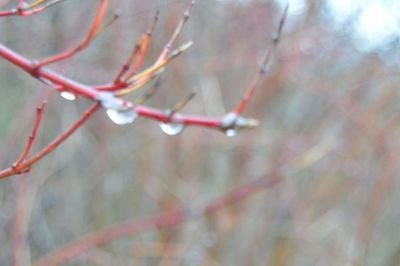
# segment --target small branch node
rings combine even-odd
[[[234,112],[230,112],[225,115],[221,120],[220,128],[224,131],[226,131],[232,129],[239,130],[244,129],[248,129],[256,127],[259,125],[259,121],[255,119],[251,118],[246,118],[241,116]]]
[[[115,94],[111,92],[102,92],[98,93],[95,99],[100,103],[102,107],[108,110],[123,111],[127,110],[133,107],[133,106],[134,105],[129,102],[123,101],[122,99],[115,97]]]
[[[36,60],[32,60],[31,63],[31,68],[30,73],[33,77],[38,78],[40,78],[40,75],[38,73],[41,67],[40,62]]]

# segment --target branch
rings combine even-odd
[[[95,36],[99,30],[110,0],[101,0],[101,3],[98,8],[96,14],[92,23],[85,37],[77,46],[65,51],[55,55],[39,61],[35,63],[35,68],[39,68],[42,66],[50,64],[70,57],[88,46]]]
[[[176,58],[192,46],[192,41],[184,44],[176,50],[171,53],[168,57],[158,62],[153,65],[127,80],[126,82],[127,86],[129,85],[130,87],[120,90],[115,94],[119,96],[128,94],[142,87],[150,80],[162,72],[166,65]]]
[[[35,1],[35,2],[31,4],[27,4],[24,0],[20,0],[18,5],[17,8],[12,9],[7,11],[0,11],[0,17],[13,16],[30,16],[44,11],[50,7],[51,7],[66,0],[52,0],[54,1],[43,0]]]
[[[114,85],[122,82],[121,77],[125,75],[124,84],[128,78],[135,75],[139,69],[141,65],[149,44],[159,17],[159,12],[157,11],[152,23],[150,27],[145,36],[143,36],[140,40],[135,46],[128,59],[119,72],[114,80]],[[131,67],[132,66],[130,73],[126,74]],[[136,57],[136,62],[135,60]]]
[[[70,79],[58,73],[44,67],[36,68],[34,62],[13,51],[0,43],[0,56],[7,60],[13,64],[19,67],[36,78],[47,81],[51,84],[57,85],[64,88],[67,88],[76,94],[82,95],[86,97],[91,100],[96,100],[101,92],[99,92],[91,87]]]
[[[168,211],[151,217],[138,219],[134,218],[122,223],[111,226],[83,237],[62,247],[37,261],[33,266],[58,265],[89,250],[94,247],[122,237],[131,236],[146,231],[176,226],[190,219],[195,219],[203,216],[210,215],[223,208],[239,202],[261,190],[272,187],[280,182],[281,178],[276,172],[272,172],[250,182],[243,184],[223,195],[200,206],[194,207],[189,207],[183,206],[175,210]]]
[[[82,124],[86,122],[93,113],[98,110],[100,106],[98,103],[94,103],[91,107],[89,107],[81,117],[68,129],[57,137],[45,147],[34,155],[19,164],[18,167],[14,167],[14,165],[1,171],[0,172],[0,179],[23,172],[31,168],[32,165],[54,150],[56,148],[75,132]]]
[[[271,42],[272,40],[272,47],[267,47],[263,55],[259,69],[255,74],[246,91],[245,92],[243,97],[236,107],[234,108],[233,113],[240,114],[246,106],[248,102],[254,93],[257,86],[261,78],[268,70],[269,65],[272,59],[276,52],[277,45],[278,45],[280,40],[281,34],[287,15],[289,5],[287,5],[282,15],[276,32],[273,36]]]
[[[17,160],[13,163],[12,168],[14,169],[15,173],[21,173],[17,171],[19,169],[21,164],[26,158],[36,138],[37,131],[39,127],[43,115],[43,111],[45,104],[48,102],[43,102],[36,110],[36,117],[33,129],[31,135],[30,135],[27,143],[23,151]],[[29,167],[25,169],[27,170],[29,170]],[[22,171],[26,170],[24,169]]]
[[[255,76],[245,93],[244,97],[233,111],[220,117],[213,117],[206,115],[192,115],[178,113],[179,109],[173,110],[152,108],[141,105],[141,101],[136,101],[136,104],[121,98],[121,96],[128,94],[142,87],[156,78],[171,61],[190,47],[191,41],[171,52],[172,46],[182,31],[189,18],[195,1],[188,7],[170,39],[165,46],[155,63],[151,66],[137,74],[140,67],[149,42],[158,18],[158,13],[153,21],[148,32],[134,49],[127,61],[111,84],[92,86],[81,83],[43,66],[69,57],[88,46],[96,34],[102,31],[101,25],[109,0],[102,0],[94,19],[83,41],[76,47],[38,62],[30,60],[0,44],[0,56],[17,66],[54,89],[61,91],[67,91],[76,95],[82,95],[91,101],[95,102],[77,122],[68,130],[59,136],[54,141],[28,160],[24,161],[31,147],[27,147],[14,166],[0,171],[0,178],[26,171],[36,162],[46,155],[59,145],[89,118],[100,106],[104,108],[111,119],[118,124],[132,123],[138,115],[161,122],[163,131],[167,125],[180,127],[174,134],[181,132],[185,125],[193,125],[217,129],[223,131],[229,136],[235,136],[237,130],[252,128],[258,125],[257,120],[240,116],[241,112],[254,92],[256,86],[267,65],[270,61],[271,55],[276,49],[287,13],[287,6],[282,16],[276,35],[273,39],[273,50],[266,50],[260,70]],[[52,4],[57,1],[36,0],[29,7],[25,7],[24,1],[20,0],[19,9],[27,8],[31,10]]]
[[[181,20],[178,24],[172,36],[168,42],[165,46],[162,52],[157,60],[155,64],[157,64],[166,59],[170,52],[174,43],[182,31],[186,23],[189,19],[194,5],[196,0],[192,0],[191,4],[190,5],[185,11]]]

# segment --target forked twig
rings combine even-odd
[[[13,16],[30,16],[44,11],[50,7],[51,7],[66,0],[55,0],[51,1],[45,0],[35,1],[39,3],[36,3],[28,4],[23,0],[19,0],[19,4],[18,4],[17,8],[12,9],[7,11],[0,11],[0,17]],[[45,3],[43,5],[39,6],[39,5],[43,3]]]
[[[76,46],[70,49],[50,57],[41,60],[34,64],[36,68],[56,62],[70,57],[88,46],[99,30],[102,22],[110,0],[101,0],[101,3],[98,8],[96,14],[90,27],[86,35],[82,41]]]
[[[26,158],[29,153],[36,138],[37,132],[40,125],[41,120],[43,116],[43,114],[44,108],[47,103],[46,101],[41,104],[41,105],[37,107],[36,112],[36,116],[34,125],[31,134],[28,139],[28,140],[21,154],[17,160],[13,163],[12,168],[14,169],[15,173],[19,173],[18,170],[21,164]],[[26,169],[21,169],[22,171]]]
[[[152,24],[147,32],[140,40],[135,46],[129,57],[127,61],[123,66],[118,74],[114,80],[114,83],[122,82],[121,78],[126,74],[126,76],[124,79],[124,83],[128,79],[136,74],[139,69],[141,65],[151,39],[156,25],[159,19],[159,11],[157,11],[154,17]]]
[[[186,23],[189,19],[194,5],[195,5],[195,0],[193,0],[189,6],[185,11],[182,18],[179,23],[174,32],[172,36],[165,46],[155,64],[157,65],[158,64],[162,61],[166,59],[171,51],[173,45],[176,40],[181,33]]]
[[[127,81],[127,84],[133,84],[133,86],[120,90],[115,94],[119,96],[128,94],[136,90],[141,87],[145,84],[153,77],[158,73],[162,72],[163,68],[174,59],[191,47],[192,43],[193,42],[188,42],[183,45],[169,55],[169,57],[159,62],[137,74]]]
[[[130,85],[135,88],[134,91],[147,83],[146,80],[141,80],[135,84],[131,84],[142,76],[137,76],[136,74],[141,65],[143,57],[147,49],[147,46],[150,40],[156,24],[159,18],[158,11],[147,34],[136,44],[127,61],[123,66],[112,84],[95,86],[97,90],[103,90],[112,91],[126,88],[126,85]],[[148,81],[150,81],[155,72],[163,67],[172,59],[179,55],[183,50],[173,56],[169,60],[168,58],[171,52],[172,46],[182,31],[186,23],[190,17],[191,12],[196,1],[192,0],[190,6],[186,10],[182,18],[175,29],[173,34],[170,39],[164,47],[158,58],[154,64],[139,75],[149,74],[147,75]],[[133,65],[131,70],[129,73],[125,74],[129,69],[131,65]],[[126,77],[121,81],[123,74]],[[133,63],[136,57],[138,59]],[[127,92],[122,94],[129,93]],[[130,89],[126,91],[132,90]]]
[[[69,128],[64,132],[58,136],[51,142],[41,150],[26,160],[21,162],[17,167],[12,166],[1,171],[0,172],[0,179],[13,175],[21,173],[25,171],[31,167],[35,163],[51,152],[56,148],[75,132],[80,126],[86,122],[93,113],[99,109],[100,105],[99,103],[95,103],[90,106],[81,117]]]

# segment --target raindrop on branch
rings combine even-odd
[[[227,129],[225,132],[226,136],[231,137],[233,137],[237,135],[237,130],[233,129]]]
[[[134,121],[138,116],[137,114],[133,108],[128,108],[130,109],[122,110],[107,109],[106,112],[108,116],[115,124],[122,125],[133,123]]]
[[[76,100],[76,96],[75,94],[68,91],[62,91],[61,93],[60,91],[60,96],[65,99],[69,101],[73,101]]]
[[[176,135],[182,132],[184,128],[184,126],[183,124],[173,123],[160,123],[160,127],[164,133],[166,133],[168,135]]]

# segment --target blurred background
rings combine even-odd
[[[156,229],[113,240],[69,261],[65,265],[400,265],[399,210],[399,128],[400,124],[399,65],[400,3],[395,0],[341,1],[325,0],[292,0],[279,49],[268,74],[264,78],[244,114],[261,120],[259,127],[228,138],[220,131],[188,126],[179,136],[169,136],[161,131],[158,123],[140,118],[130,125],[122,126],[113,124],[102,109],[59,148],[35,165],[29,174],[0,180],[0,265],[10,265],[17,256],[20,265],[26,265],[84,235],[132,218],[140,218],[185,206],[202,204],[227,192],[241,184],[272,172],[277,173],[280,181],[233,206],[221,209],[214,215],[191,220],[172,228]],[[236,105],[257,68],[258,62],[276,27],[287,1],[199,0],[178,44],[193,40],[193,47],[169,65],[162,76],[159,91],[145,104],[163,109],[172,107],[192,90],[198,94],[184,109],[184,113],[222,115]],[[172,33],[189,1],[177,0],[113,0],[106,17],[118,12],[121,17],[86,49],[72,58],[52,65],[52,69],[87,84],[99,84],[111,81],[128,56],[135,43],[146,30],[157,9],[162,13],[143,66],[148,66],[155,60]],[[46,99],[48,103],[33,151],[37,151],[75,121],[91,103],[82,97],[72,103],[4,60],[0,60],[0,166],[6,168],[18,157],[32,128],[36,106]],[[0,42],[29,58],[42,58],[73,46],[85,35],[98,1],[69,0],[35,16],[0,18]],[[15,7],[18,1],[0,1],[3,10]],[[147,91],[143,89],[130,100]]]

